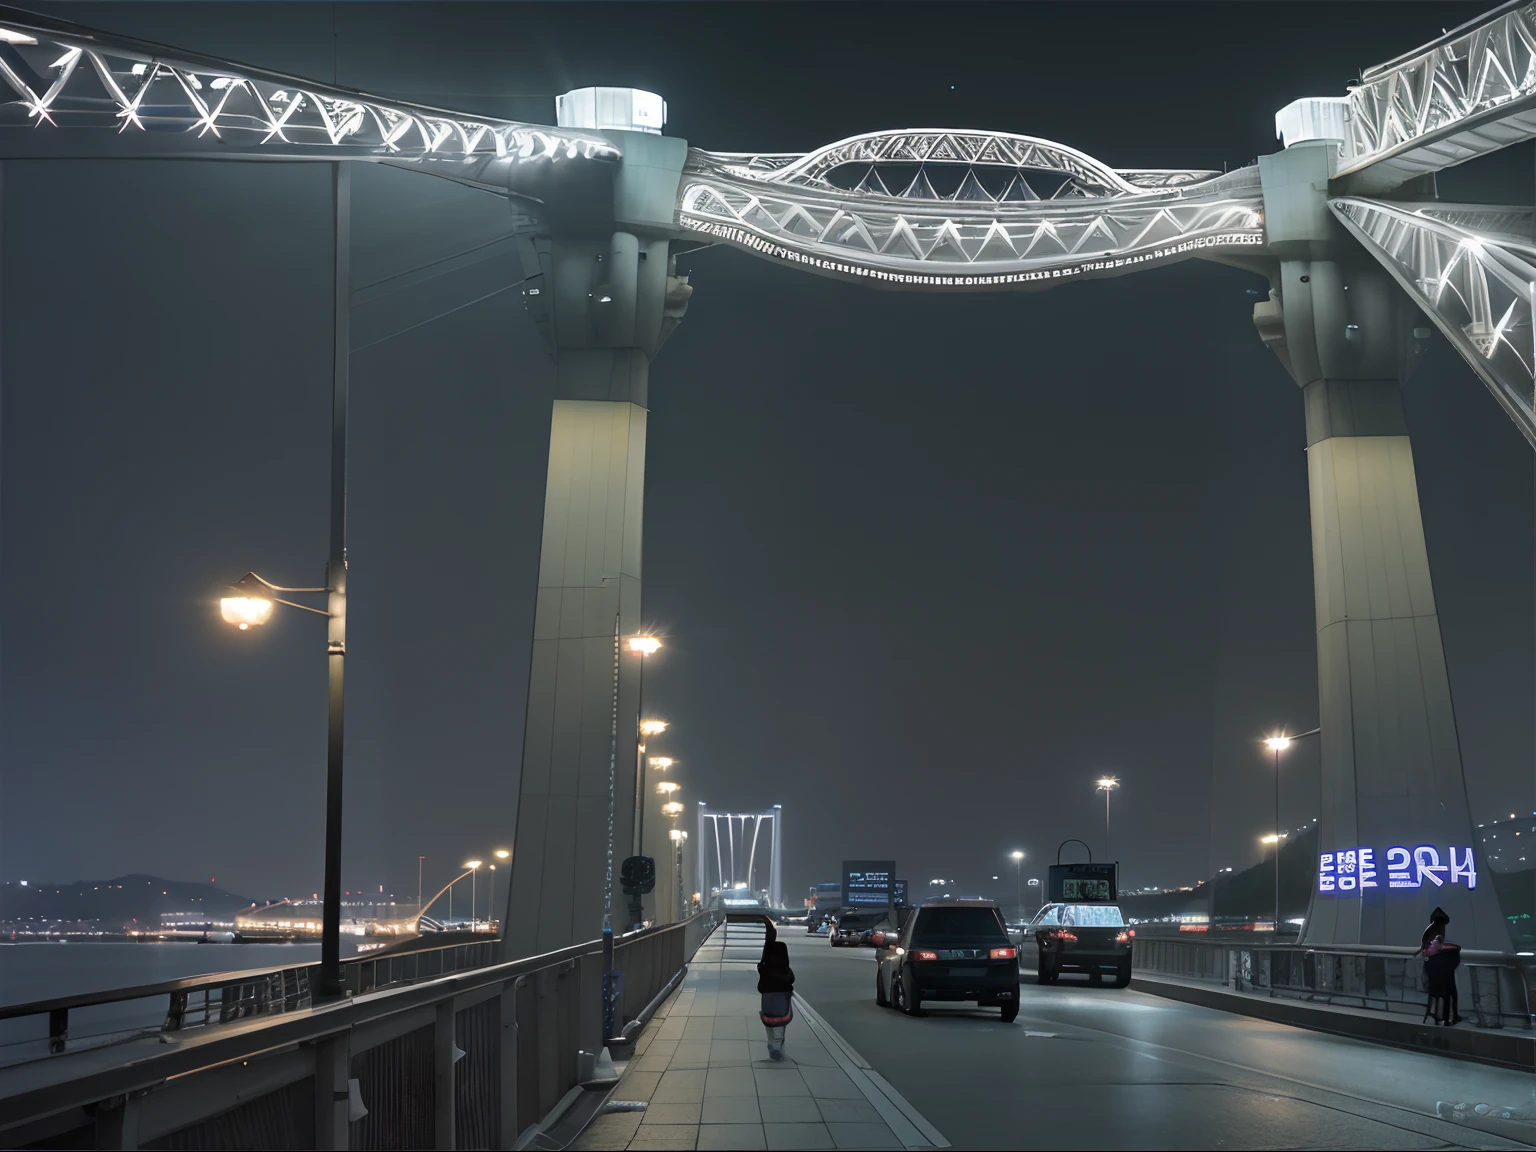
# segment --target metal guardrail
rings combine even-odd
[[[1325,947],[1149,934],[1140,927],[1133,954],[1134,970],[1223,985],[1236,991],[1265,993],[1313,1002],[1423,1016],[1427,998],[1422,959],[1411,948],[1378,946]],[[1460,1006],[1480,1027],[1532,1029],[1532,980],[1536,969],[1512,955],[1463,949],[1457,977]]]
[[[308,968],[260,970],[151,987],[150,995],[212,1001],[207,1014],[184,1013],[176,1025],[139,1033],[111,1046],[74,1044],[65,1033],[64,1051],[0,1068],[0,1148],[510,1148],[578,1085],[601,1046],[602,944],[592,941],[545,955],[429,975],[422,966],[456,961],[441,948],[349,961],[348,979],[374,988],[332,1003],[303,1003],[294,980],[309,979]],[[616,966],[624,971],[624,1000],[637,1014],[679,970],[718,922],[708,911],[678,924],[625,935],[615,945]],[[36,1019],[80,1007],[83,997],[66,1002],[15,1006]],[[147,990],[143,988],[99,994],[98,1004]],[[412,963],[420,977],[384,987],[379,980],[405,981]],[[268,995],[245,991],[266,985]]]
[[[158,1027],[119,1016],[116,1026],[75,1034],[73,1048],[121,1040],[152,1030],[174,1032],[193,1027],[310,1008],[320,965],[311,964],[217,973],[142,986],[106,990],[35,1002],[0,1006],[0,1021],[37,1022],[37,1029],[9,1028],[0,1043],[0,1065],[43,1054],[41,1046],[46,1039],[46,1054],[59,1054],[71,1050],[71,1018],[78,1020],[84,1010],[112,1006],[153,1010],[142,1001],[165,1000]],[[483,966],[493,962],[498,941],[493,938],[423,942],[407,951],[358,956],[342,963],[343,986],[351,995]]]

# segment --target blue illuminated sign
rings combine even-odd
[[[1382,878],[1382,859],[1373,848],[1361,847],[1321,853],[1318,872],[1318,892],[1325,894],[1350,894],[1383,887],[1394,889],[1419,889],[1427,884],[1436,887],[1459,884],[1474,890],[1478,881],[1471,848],[1459,849],[1453,846],[1446,849],[1446,862],[1442,863],[1440,850],[1436,846],[1422,845],[1411,849],[1401,846],[1389,847],[1384,854],[1385,879]]]

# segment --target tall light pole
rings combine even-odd
[[[346,640],[346,584],[347,436],[350,347],[350,163],[337,161],[331,165],[333,224],[333,331],[329,538],[325,588],[293,589],[272,585],[249,572],[236,587],[238,595],[221,600],[221,616],[242,631],[265,623],[276,602],[327,616],[328,702],[322,944],[318,997],[333,998],[343,995],[340,967],[341,853],[343,785],[344,663]],[[327,607],[322,610],[280,599],[271,592],[326,593]]]
[[[640,657],[640,668],[638,682],[636,724],[636,770],[633,829],[635,855],[644,856],[643,828],[644,798],[645,789],[644,766],[645,725],[641,718],[643,713],[643,688],[646,657],[652,655],[662,647],[660,640],[652,635],[635,635],[627,639],[627,649]]]
[[[1280,755],[1295,740],[1318,734],[1321,728],[1293,736],[1281,732],[1263,741],[1273,754],[1274,824],[1274,908],[1273,935],[1278,939],[1281,921],[1280,912],[1280,852],[1282,841],[1280,830]]]
[[[423,893],[422,886],[422,880],[425,857],[424,855],[418,855],[418,891],[417,914],[419,918],[422,911],[422,897]]]
[[[488,866],[491,874],[489,879],[488,910],[488,920],[491,931],[495,933],[495,925],[493,920],[495,903],[494,898],[494,874],[497,866],[493,863]],[[500,861],[508,861],[511,855],[510,851],[505,849],[499,849],[494,851],[494,856]]]
[[[1096,783],[1096,790],[1104,792],[1105,801],[1105,856],[1107,861],[1112,861],[1112,855],[1110,851],[1110,796],[1113,790],[1119,787],[1118,777],[1105,776],[1098,779]]]
[[[465,862],[464,867],[470,871],[472,883],[472,891],[470,917],[470,930],[475,931],[476,903],[476,880],[479,868],[483,862],[477,859]]]
[[[687,832],[673,827],[669,832],[669,837],[674,846],[674,867],[676,875],[676,906],[679,919],[685,919],[683,873],[682,867],[683,845],[688,836]]]
[[[1022,882],[1022,864],[1025,854],[1022,850],[1014,850],[1010,855],[1016,866],[1016,897],[1020,918],[1023,919]]]

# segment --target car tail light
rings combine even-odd
[[[1052,929],[1042,934],[1048,939],[1066,942],[1076,942],[1078,938],[1073,932],[1063,929]]]
[[[1119,932],[1116,937],[1117,943],[1127,943],[1136,936],[1135,929],[1127,929]]]
[[[990,949],[990,959],[1012,959],[1017,957],[1017,950],[1012,947],[1003,947]]]
[[[911,959],[921,961],[938,961],[938,954],[934,951],[916,950],[911,953]]]

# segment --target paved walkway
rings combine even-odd
[[[710,936],[690,965],[685,981],[645,1028],[607,1108],[629,1101],[647,1101],[644,1111],[605,1111],[594,1119],[572,1149],[887,1149],[947,1147],[947,1142],[826,1024],[796,992],[795,1019],[788,1028],[783,1062],[770,1061],[759,1015],[755,965],[761,954],[762,930],[729,924]]]

